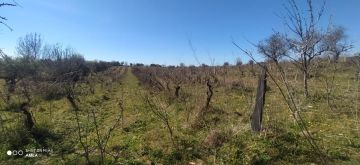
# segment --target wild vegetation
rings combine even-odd
[[[321,159],[301,131],[286,103],[274,82],[268,81],[261,132],[254,134],[250,129],[250,118],[255,101],[257,80],[261,67],[254,66],[255,77],[250,71],[252,67],[248,64],[239,66],[207,67],[136,67],[116,66],[100,72],[90,72],[75,79],[73,75],[68,77],[45,78],[33,80],[26,76],[17,82],[13,93],[8,92],[6,81],[2,81],[1,122],[3,130],[1,148],[5,151],[11,148],[21,149],[36,148],[50,148],[54,151],[36,158],[9,157],[4,154],[1,158],[4,163],[41,163],[45,164],[78,163],[110,164],[114,163],[137,164],[147,163],[176,164],[207,164],[288,163],[322,163]],[[359,133],[358,129],[359,77],[358,63],[359,57],[355,56],[339,61],[336,73],[332,73],[327,58],[317,58],[318,69],[310,74],[309,98],[303,98],[302,80],[298,76],[302,74],[291,63],[283,61],[279,65],[285,68],[284,72],[300,110],[295,114],[301,116],[314,142],[328,163],[359,162]],[[269,73],[274,75],[276,79],[280,78],[279,73],[274,70],[273,63],[265,63],[268,67]],[[330,95],[326,80],[328,74],[334,74]],[[10,99],[6,99],[9,93]],[[25,114],[31,114],[30,118]]]
[[[344,55],[354,46],[347,41],[345,29],[340,26],[330,25],[323,32],[318,23],[325,7],[321,4],[317,11],[312,0],[307,1],[308,12],[302,12],[295,0],[289,0],[283,17],[290,34],[276,32],[255,45],[256,53],[243,48],[235,40],[232,44],[251,59],[246,65],[238,58],[233,66],[228,61],[221,66],[203,64],[198,66],[162,66],[157,64],[145,65],[140,63],[127,65],[123,62],[88,61],[72,48],[63,48],[61,44],[46,44],[39,33],[30,33],[19,39],[16,49],[17,56],[8,56],[0,50],[0,152],[0,164],[313,164],[360,164],[360,124],[359,115],[360,93],[360,53]],[[8,150],[24,151],[24,155],[5,155]],[[257,61],[256,55],[262,55],[267,60]],[[26,157],[25,153],[37,153],[36,157]],[[190,46],[196,59],[197,54],[190,40]],[[0,17],[0,23],[5,25],[6,18]],[[16,6],[16,4],[0,4],[0,6]],[[31,149],[42,149],[35,152]]]

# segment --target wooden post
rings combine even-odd
[[[263,68],[262,70],[259,78],[257,92],[255,105],[254,110],[251,117],[251,127],[253,132],[260,132],[261,130],[261,126],[263,110],[265,101],[266,85],[266,81],[267,76],[266,72],[266,68]]]
[[[26,118],[25,119],[24,124],[28,131],[31,131],[34,125],[34,123],[33,118],[31,114],[28,110],[29,108],[29,104],[27,103],[22,103],[20,107],[20,108],[24,114]]]

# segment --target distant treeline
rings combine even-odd
[[[11,56],[7,55],[0,50],[0,78],[4,79],[8,83],[16,81],[29,76],[44,79],[56,79],[65,75],[71,75],[74,77],[84,76],[91,72],[101,72],[113,66],[120,66],[124,65],[124,62],[112,61],[113,62],[99,61],[88,61],[79,53],[72,48],[64,48],[59,44],[50,45],[50,44],[43,45],[41,36],[36,33],[31,33],[22,38],[19,39],[16,49],[16,56]]]

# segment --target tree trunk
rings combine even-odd
[[[8,91],[8,92],[6,96],[6,100],[9,104],[11,99],[11,94],[14,93],[16,86],[16,82],[15,78],[11,78],[11,79],[7,81]]]
[[[309,96],[308,89],[308,73],[305,69],[303,72],[303,76],[304,90],[304,96],[307,98]]]
[[[263,110],[265,101],[266,85],[266,79],[267,75],[266,73],[266,69],[267,68],[263,69],[259,78],[258,86],[257,91],[255,106],[253,113],[251,117],[251,127],[253,132],[260,132],[261,130],[261,126]]]
[[[333,59],[335,63],[339,63],[338,62],[340,59],[340,54],[341,56],[340,52],[336,52],[333,58],[335,59]]]
[[[210,83],[210,81],[208,78],[207,83],[208,84],[206,84],[208,88],[207,95],[206,103],[205,108],[208,109],[210,104],[211,99],[213,95],[213,89],[212,91],[213,87]]]
[[[179,94],[180,86],[176,86],[175,91],[175,96],[178,97],[179,97]]]

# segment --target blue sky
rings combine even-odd
[[[249,59],[241,54],[231,43],[232,38],[245,48],[253,49],[246,40],[256,43],[270,35],[273,30],[286,31],[282,21],[275,13],[279,13],[283,11],[282,5],[286,0],[157,0],[109,0],[105,1],[95,0],[16,0],[22,7],[8,7],[0,8],[0,15],[9,18],[8,24],[15,30],[9,31],[5,26],[0,26],[0,48],[8,54],[15,55],[15,48],[18,38],[30,32],[40,33],[46,43],[61,43],[65,46],[71,46],[90,60],[112,60],[143,63],[148,64],[153,63],[175,65],[181,62],[188,64],[197,64],[187,40],[191,39],[200,63],[211,64],[211,59],[215,59],[215,64],[222,64],[226,61],[233,63],[238,56],[246,63]],[[350,40],[354,42],[356,47],[353,51],[359,51],[360,27],[360,9],[360,0],[328,0],[324,19],[328,19],[331,13],[334,24],[345,26]]]

